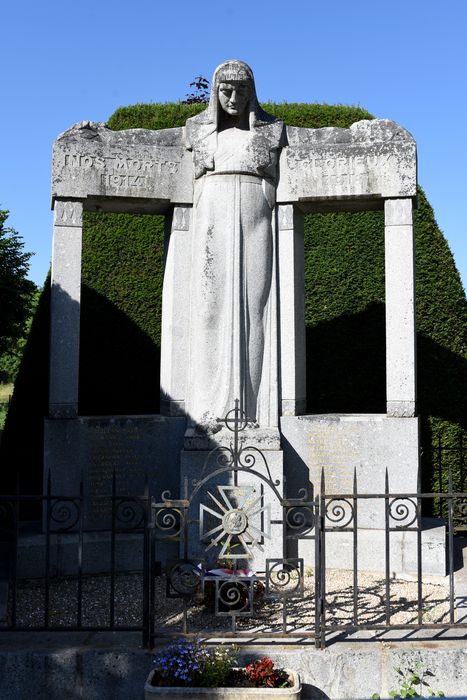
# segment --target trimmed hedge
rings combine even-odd
[[[80,398],[80,414],[157,413],[159,409],[159,359],[164,217],[87,213],[84,222]],[[305,224],[307,353],[309,412],[385,412],[384,236],[382,211],[361,213],[308,215]],[[434,457],[430,448],[440,429],[452,445],[467,427],[467,303],[462,285],[446,240],[438,229],[432,210],[421,189],[415,219],[417,255],[417,307],[419,410],[422,420],[426,485],[432,483]],[[43,383],[36,387],[33,377],[38,364],[47,372],[44,340],[41,348],[26,352],[8,423],[8,456],[2,446],[3,455],[12,470],[17,462],[11,426],[20,424],[28,436],[35,425],[35,440],[29,443],[30,462],[36,472],[43,448],[36,427],[41,424],[46,402]],[[347,127],[361,119],[371,119],[372,115],[358,107],[287,103],[263,105],[265,109],[293,125],[311,127],[336,126]],[[143,128],[168,128],[183,125],[188,117],[202,111],[204,105],[162,104],[140,104],[116,110],[107,123],[112,129]]]
[[[287,124],[300,127],[317,128],[330,126],[346,128],[357,121],[364,119],[374,119],[371,114],[363,108],[344,105],[334,105],[307,103],[268,103],[261,104],[265,111],[281,119]],[[188,118],[197,114],[205,109],[207,105],[199,104],[167,103],[157,104],[140,104],[118,108],[108,121],[107,126],[114,130],[121,130],[135,128],[157,129],[178,127],[183,126]]]
[[[155,413],[159,412],[159,376],[161,309],[163,269],[164,216],[136,216],[125,214],[108,214],[86,213],[84,218],[82,272],[82,305],[79,404],[81,415]]]

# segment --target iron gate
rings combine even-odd
[[[310,497],[311,489],[302,489],[296,498],[285,498],[282,478],[274,478],[264,452],[241,438],[251,424],[236,400],[234,408],[225,416],[223,429],[230,431],[232,438],[229,445],[218,445],[207,453],[201,475],[192,481],[185,477],[183,498],[173,500],[168,492],[163,493],[161,502],[151,502],[151,536],[150,597],[147,638],[150,644],[158,637],[170,635],[166,618],[163,626],[156,627],[157,611],[157,598],[153,583],[160,549],[165,561],[165,593],[168,599],[178,600],[181,606],[176,634],[193,634],[208,636],[264,638],[279,634],[293,637],[318,639],[321,581],[318,575],[320,554],[319,519],[319,499]],[[314,564],[311,585],[305,586],[305,560],[300,554],[300,543],[311,540],[314,551]],[[297,602],[307,600],[307,624],[291,625],[290,620]],[[172,560],[168,554],[169,546],[178,550]],[[199,620],[215,623],[206,629]],[[194,606],[197,615],[189,616]]]

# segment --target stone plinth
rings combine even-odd
[[[417,418],[389,417],[385,415],[330,415],[286,416],[281,417],[281,431],[288,497],[293,497],[309,478],[312,485],[314,497],[320,493],[322,471],[324,469],[326,502],[329,506],[325,518],[326,528],[352,526],[351,498],[331,500],[333,495],[353,495],[355,469],[358,494],[379,495],[379,498],[358,499],[357,512],[357,548],[358,566],[360,570],[385,572],[385,477],[387,468],[390,494],[417,492],[419,449],[419,426]],[[422,568],[425,575],[444,576],[446,572],[445,527],[443,521],[422,519]],[[417,539],[416,532],[390,532],[390,574],[417,574]],[[326,533],[326,567],[340,569],[352,569],[354,552],[353,532],[337,532]],[[414,499],[395,502],[393,513],[398,516],[395,507],[402,503],[406,517],[390,521],[390,526],[409,526],[416,513]],[[314,565],[314,542],[300,541],[298,551],[308,565]]]
[[[421,551],[422,574],[424,582],[429,577],[444,577],[446,573],[446,529],[442,521],[435,519],[422,519]],[[400,532],[391,532],[389,543],[389,577],[417,578],[417,534],[413,532]],[[386,542],[384,529],[357,529],[357,570],[379,572],[384,576],[386,564]],[[354,541],[352,532],[326,532],[326,569],[352,570],[354,559]],[[314,541],[299,541],[298,553],[308,565],[313,566],[314,558]]]
[[[308,477],[314,486],[315,494],[319,492],[321,469],[325,467],[326,493],[352,493],[353,475],[356,467],[359,493],[384,493],[386,467],[389,475],[389,487],[391,492],[415,492],[417,487],[419,418],[394,418],[381,414],[317,414],[294,417],[285,415],[281,419],[281,432],[289,482],[294,482],[299,475],[301,462],[302,475]]]
[[[78,495],[81,476],[83,477],[85,502],[84,525],[85,530],[102,529],[107,530],[111,528],[111,501],[103,497],[111,496],[113,475],[115,471],[117,495],[143,496],[147,474],[150,494],[157,496],[166,489],[176,489],[178,484],[179,458],[186,422],[185,418],[172,418],[156,416],[122,416],[80,417],[76,419],[45,420],[44,487],[46,493],[47,477],[50,470],[52,495]]]
[[[314,496],[320,492],[321,473],[324,468],[326,494],[351,494],[353,489],[354,468],[356,471],[358,494],[384,494],[386,468],[389,476],[389,490],[393,493],[415,493],[417,489],[419,450],[419,424],[417,418],[394,418],[376,414],[347,415],[327,414],[294,417],[285,415],[281,419],[281,430],[289,495],[292,490],[300,488],[309,479],[314,487]],[[358,521],[361,528],[384,528],[384,499],[375,499],[359,505]]]

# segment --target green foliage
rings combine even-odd
[[[41,289],[36,289],[32,295],[30,301],[30,308],[29,315],[24,324],[22,334],[18,339],[11,339],[9,346],[0,357],[0,381],[10,383],[14,383],[19,370],[21,361],[31,326],[33,318],[35,314],[41,293]]]
[[[155,670],[154,685],[181,687],[187,686],[196,687],[220,687],[225,685],[232,668],[237,662],[238,648],[218,645],[212,648],[198,639],[192,640],[179,640],[171,643],[156,654],[153,661],[153,665]]]
[[[347,128],[357,121],[374,118],[368,111],[360,107],[344,105],[334,105],[311,103],[273,103],[269,102],[262,105],[265,111],[284,121],[288,125],[307,128],[320,128],[332,126],[336,127]]]
[[[163,260],[163,217],[87,213],[84,220],[80,395],[80,414],[158,413],[160,321]],[[306,215],[305,229],[306,310],[308,382],[308,412],[385,412],[384,236],[382,211],[359,213]],[[436,458],[431,447],[440,429],[452,445],[467,426],[467,302],[448,244],[437,226],[432,209],[420,189],[415,220],[417,260],[417,305],[419,412],[422,417],[425,487],[433,484],[432,466]],[[18,405],[17,423],[27,425],[34,423],[37,437],[46,409],[46,390],[43,377],[47,375],[46,348],[47,325],[33,341],[39,344],[24,362],[20,375],[28,390],[19,402],[18,385],[12,402]],[[111,129],[145,128],[156,129],[182,126],[187,118],[205,109],[203,104],[140,104],[118,109],[107,122]],[[328,126],[346,127],[361,119],[372,119],[372,115],[359,107],[306,104],[264,104],[264,108],[291,125],[316,128]],[[37,463],[43,450],[38,441],[30,457]],[[38,307],[46,306],[47,290]],[[30,396],[37,398],[31,407]]]
[[[13,391],[13,385],[10,383],[4,384],[0,383],[0,431],[3,430],[4,425],[6,417],[8,411],[10,398]]]
[[[359,213],[309,215],[305,222],[305,291],[306,297],[308,410],[314,413],[337,412],[385,412],[385,391],[384,224],[382,211]],[[422,477],[424,490],[437,489],[436,450],[439,433],[445,445],[454,448],[467,427],[467,304],[462,284],[447,243],[439,229],[423,190],[419,188],[417,209],[414,216],[416,256],[416,314],[418,361],[418,411],[422,419]],[[441,486],[447,488],[447,467],[451,466],[454,489],[462,490],[459,455],[453,450],[443,452],[444,475]]]
[[[84,414],[122,414],[155,413],[159,412],[159,360],[163,263],[164,216],[105,215],[88,213],[84,216],[83,235],[81,351],[80,360],[80,412]]]
[[[0,209],[0,357],[7,351],[11,352],[15,348],[15,343],[23,334],[24,326],[30,311],[32,297],[36,288],[34,283],[26,278],[29,268],[29,260],[33,253],[23,252],[24,244],[21,237],[13,228],[4,226],[10,212]]]
[[[393,669],[396,675],[398,688],[389,690],[389,696],[393,698],[411,698],[434,697],[444,697],[445,693],[439,690],[434,691],[427,679],[433,676],[433,673],[427,669],[426,664],[418,660],[414,660],[410,654],[403,654],[400,666]],[[371,700],[380,700],[380,696],[377,692],[371,696]]]
[[[448,468],[452,473],[452,489],[463,491],[467,485],[463,480],[458,447],[460,437],[467,437],[467,306],[465,294],[453,257],[446,240],[437,226],[433,211],[421,189],[415,218],[417,283],[416,288],[417,299],[416,310],[418,361],[418,405],[422,420],[422,443],[424,447],[422,458],[422,485],[423,489],[444,490],[448,487]],[[442,457],[443,471],[440,482],[436,468],[439,457],[437,450],[439,444],[444,446]]]
[[[196,77],[194,81],[190,83],[190,88],[192,88],[192,92],[186,95],[186,98],[183,102],[186,104],[205,104],[209,102],[209,80],[200,75]]]
[[[140,103],[132,106],[118,108],[110,118],[107,124],[108,127],[114,130],[120,130],[134,128],[158,129],[179,127],[184,125],[188,118],[194,116],[205,109],[205,105],[201,104],[168,103],[156,104],[144,104]]]
[[[201,672],[200,687],[221,687],[225,685],[233,667],[238,663],[238,648],[235,646],[230,648],[218,645],[210,650],[207,662]]]
[[[307,330],[307,381],[308,411],[315,413],[338,412],[385,412],[385,348],[384,293],[384,224],[382,212],[364,212],[309,215],[305,217],[305,319]]]
[[[287,687],[289,684],[288,674],[282,669],[278,669],[274,668],[274,662],[268,657],[264,657],[246,666],[245,673],[248,679],[254,687],[259,687],[274,688]]]
[[[339,105],[296,103],[268,103],[261,105],[267,112],[281,119],[287,124],[301,127],[316,128],[335,126],[346,128],[356,121],[374,118],[370,113],[359,107]],[[110,129],[117,130],[136,128],[157,129],[178,127],[183,126],[188,118],[201,112],[207,107],[203,104],[169,103],[140,104],[118,108],[110,118],[107,124]]]

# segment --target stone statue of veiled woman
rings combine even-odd
[[[284,136],[284,124],[262,110],[257,99],[252,71],[244,62],[233,60],[222,64],[214,72],[209,107],[186,123],[187,148],[193,151],[195,178],[193,213],[194,219],[190,297],[190,327],[187,411],[194,424],[209,429],[232,408],[236,397],[247,416],[262,427],[277,427],[277,339],[275,257],[275,193],[278,175],[278,159]]]

